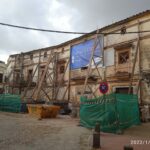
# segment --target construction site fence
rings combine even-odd
[[[101,131],[106,132],[114,133],[121,132],[125,129],[130,127],[134,125],[139,125],[140,123],[140,119],[138,101],[138,96],[136,95],[122,94],[108,94],[110,95],[106,95],[92,99],[88,99],[85,97],[81,97],[80,99],[81,103],[80,108],[80,124],[85,127],[90,128],[94,128],[97,122],[98,123],[100,124]]]
[[[21,100],[20,95],[5,94],[0,94],[0,111],[11,112],[15,112],[16,113],[20,112],[21,104]]]

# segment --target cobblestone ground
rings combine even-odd
[[[73,119],[68,116],[59,116],[55,119],[47,119],[39,120],[30,116],[26,114],[17,114],[0,112],[0,150],[57,150],[89,150],[93,148],[91,148],[92,142],[92,131],[88,129],[78,126],[78,119]],[[135,150],[150,150],[150,143],[140,143],[142,142],[150,141],[150,124],[148,123],[137,127],[133,127],[125,131],[124,135],[117,135],[111,134],[101,133],[101,142],[102,150],[122,150],[124,145],[132,144]]]

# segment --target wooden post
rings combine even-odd
[[[27,93],[29,87],[31,86],[32,80],[39,66],[39,63],[36,68],[37,69],[35,69],[33,74],[28,82],[27,88],[25,90],[23,95],[21,99],[24,100],[25,97]]]
[[[70,91],[71,85],[70,86],[71,80],[71,63],[69,61],[69,75],[68,80],[69,84],[68,82],[69,85],[68,90],[68,103],[70,100],[70,93],[71,89]],[[70,55],[69,59],[71,62],[71,52]]]
[[[39,63],[38,70],[38,75],[37,84],[39,82],[40,74],[40,70],[41,58],[41,50],[39,50],[39,60],[38,65]]]
[[[15,57],[15,61],[13,69],[13,76],[12,89],[12,94],[14,94],[14,90],[15,82],[14,84],[15,80],[15,74],[16,62],[16,55]]]
[[[57,63],[58,57],[57,53],[53,54],[55,55],[54,58],[53,72],[53,76],[52,87],[53,85],[52,94],[52,99],[55,99],[56,91],[57,77]]]
[[[65,96],[69,87],[69,81],[67,85],[67,86],[62,98],[62,101],[64,101]]]
[[[34,100],[37,100],[38,97],[41,89],[42,85],[43,82],[48,69],[49,65],[53,58],[53,55],[52,52],[49,58],[45,67],[45,69],[42,76],[41,77],[41,78],[38,84],[37,89],[34,94],[33,97]]]
[[[99,69],[98,71],[97,63],[96,65],[95,61],[93,57],[93,61],[97,71],[100,78],[102,81],[102,79]]]
[[[98,43],[97,41],[98,37],[99,30],[97,30],[97,32],[94,43],[94,46],[93,46],[91,55],[88,68],[87,73],[85,80],[85,81],[84,85],[82,94],[83,96],[86,89],[87,84],[89,76],[91,72],[91,67],[94,54],[96,48]]]
[[[91,87],[88,85],[88,87],[92,93],[95,98],[96,98],[96,96]]]
[[[20,58],[19,61],[21,58],[21,62],[19,62],[20,64],[20,82],[19,85],[20,83],[19,88],[19,94],[21,95],[22,88],[23,74],[23,69],[24,57],[23,53],[20,54]]]
[[[137,54],[139,58],[139,75],[141,78],[141,56],[140,41],[140,23],[138,20],[138,30],[139,34],[138,32],[138,38],[136,50],[134,61],[134,62],[133,66],[130,80],[130,84],[128,94],[132,93],[131,92],[132,85],[132,81],[134,76],[134,72],[137,59]],[[141,81],[139,78],[138,90],[140,90],[140,102],[141,100],[141,94],[142,96],[141,89]]]
[[[95,130],[93,134],[93,148],[97,148],[95,149],[100,148],[101,148],[100,139],[100,124],[98,123],[96,123],[95,128]]]
[[[71,59],[69,59],[66,65],[66,67],[63,75],[61,79],[62,82],[63,80],[68,67],[70,60]],[[55,98],[56,99],[57,99],[57,95],[59,91],[59,89],[61,85],[61,83],[59,83],[59,85],[57,87]]]
[[[51,100],[51,99],[47,93],[44,89],[45,88],[41,88],[44,93],[49,100],[50,102]]]
[[[142,67],[142,62],[141,64],[142,60],[141,61],[142,54],[141,47],[140,36],[141,38],[140,31],[140,24],[141,24],[139,20],[138,23],[138,28],[139,34],[138,32],[139,40],[139,74],[140,78],[139,81],[139,85],[138,89],[140,90],[140,102],[142,105],[142,96],[143,98],[142,91],[142,87],[141,89],[142,85],[141,77]]]
[[[124,145],[124,150],[133,150],[133,147],[129,145],[125,146]]]
[[[139,47],[139,42],[140,40],[138,36],[138,39],[136,49],[135,56],[132,69],[130,80],[130,82],[128,94],[130,94],[131,93],[132,83],[134,75],[135,68],[136,64],[138,51]]]
[[[102,61],[103,59],[103,68],[105,66],[105,62],[104,55],[104,34],[103,36],[103,46],[102,51],[103,49],[102,54],[102,59],[103,57]]]

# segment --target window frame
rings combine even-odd
[[[2,73],[0,73],[0,83],[3,83],[3,78],[4,74]]]
[[[47,51],[45,52],[44,53],[43,57],[46,58],[47,58]]]
[[[30,60],[33,60],[33,54],[30,54]]]
[[[128,49],[124,49],[126,50],[122,50],[118,51],[118,65],[128,64],[127,63],[129,62],[130,56],[130,50]],[[121,62],[121,57],[120,59],[122,53],[123,54],[124,53],[125,54],[125,53],[128,54],[128,57],[125,62],[125,59],[124,62]],[[125,56],[125,57],[126,57],[127,56]],[[123,59],[123,58],[122,57],[122,59]]]
[[[59,66],[59,74],[62,74],[65,73],[65,64],[62,64]],[[62,69],[63,66],[63,69]],[[62,71],[62,70],[64,70]]]

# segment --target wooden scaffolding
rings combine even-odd
[[[23,101],[27,99],[31,99],[36,101],[39,100],[46,98],[49,101],[57,101],[58,99],[57,95],[58,95],[60,89],[63,83],[64,82],[62,82],[65,76],[67,69],[68,68],[70,63],[70,58],[67,62],[65,68],[65,70],[59,83],[57,80],[57,76],[58,76],[57,70],[58,58],[58,53],[56,52],[51,51],[47,60],[46,64],[42,73],[41,73],[40,69],[41,59],[41,51],[39,51],[39,62],[36,67],[32,75],[32,76],[28,82],[28,84],[24,91],[23,96],[22,94],[22,99]],[[31,86],[32,81],[37,71],[38,71],[38,77],[37,82],[35,87],[29,96],[28,92]],[[70,84],[69,79],[68,82],[66,86],[66,88],[62,96],[62,100],[64,100]]]

